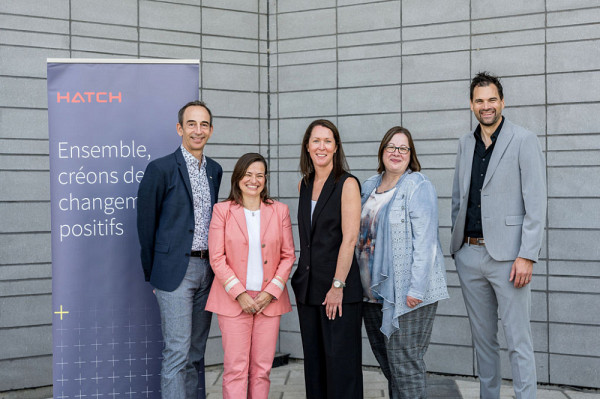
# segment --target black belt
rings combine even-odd
[[[191,251],[190,256],[193,257],[198,257],[202,259],[208,259],[209,257],[209,253],[208,249],[204,250],[196,251]]]

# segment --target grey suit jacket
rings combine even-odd
[[[547,202],[545,167],[545,163],[540,144],[535,134],[505,119],[490,160],[482,188],[481,199],[482,228],[487,250],[491,257],[498,261],[514,261],[518,256],[537,262],[542,242],[545,223]],[[452,192],[452,233],[450,251],[453,256],[463,244],[473,156],[476,141],[472,132],[462,137],[459,141]]]

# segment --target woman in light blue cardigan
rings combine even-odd
[[[378,174],[366,180],[362,186],[362,209],[360,234],[356,251],[359,262],[364,295],[363,314],[366,329],[372,349],[388,381],[391,398],[426,399],[425,366],[423,357],[428,347],[438,300],[448,298],[443,255],[438,236],[437,196],[433,184],[420,172],[420,166],[410,132],[402,127],[394,127],[388,131],[382,139],[378,153]]]

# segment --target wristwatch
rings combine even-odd
[[[336,288],[342,288],[346,287],[346,284],[340,280],[339,280],[335,278],[333,280],[333,287]]]

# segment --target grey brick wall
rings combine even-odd
[[[228,195],[230,174],[236,159],[245,152],[258,151],[267,154],[269,142],[277,137],[269,138],[267,103],[267,1],[230,0],[226,1],[195,0],[181,1],[111,0],[104,1],[80,0],[10,0],[0,2],[0,346],[0,391],[52,384],[51,281],[50,214],[46,77],[46,58],[170,58],[201,59],[199,96],[214,110],[215,131],[207,152],[223,163],[225,174],[221,196]],[[222,363],[222,354],[219,329],[215,318],[206,355],[208,364]],[[173,128],[177,119],[173,114]]]
[[[363,179],[375,173],[377,145],[387,129],[400,123],[412,131],[424,171],[435,184],[439,197],[441,238],[446,254],[450,235],[451,182],[458,137],[477,126],[469,109],[468,89],[470,78],[479,70],[489,70],[503,77],[507,117],[537,133],[547,158],[548,184],[548,223],[541,260],[534,269],[532,322],[539,382],[600,387],[600,319],[600,252],[596,243],[600,238],[600,147],[599,143],[600,79],[600,4],[596,1],[558,1],[501,2],[484,0],[306,1],[279,0],[271,14],[277,29],[271,47],[277,80],[272,89],[273,106],[278,108],[277,123],[280,157],[289,160],[280,174],[280,189],[295,211],[299,143],[307,123],[318,117],[329,117],[338,125],[352,172]],[[446,258],[451,299],[440,303],[426,363],[431,371],[475,375],[476,367],[467,317],[453,260]],[[302,357],[296,314],[284,316],[281,329],[281,349]],[[366,340],[362,340],[365,364],[376,364]],[[503,350],[503,376],[511,378],[506,349]],[[506,347],[500,326],[500,342]]]
[[[46,58],[201,58],[200,97],[209,103],[215,115],[215,132],[206,151],[223,163],[225,173],[221,196],[228,194],[230,173],[239,154],[256,150],[270,158],[271,190],[296,213],[299,143],[309,121],[326,116],[339,126],[351,169],[362,180],[375,172],[378,141],[390,126],[402,124],[413,132],[424,171],[434,183],[439,194],[441,243],[447,251],[450,232],[450,192],[457,138],[476,126],[468,107],[469,77],[484,68],[504,77],[507,117],[537,133],[546,154],[548,177],[548,224],[541,260],[534,270],[532,326],[540,382],[600,387],[600,245],[600,93],[600,4],[595,0],[534,0],[526,2],[501,2],[486,0],[405,0],[383,1],[353,0],[109,0],[101,2],[89,0],[7,0],[0,2],[0,308],[0,391],[51,384],[51,274],[47,114],[46,93]],[[446,258],[451,299],[440,304],[427,361],[430,371],[474,375],[476,366],[466,314],[453,262]],[[302,355],[296,312],[283,316],[279,349],[301,359]],[[218,328],[214,322],[207,355],[209,364],[222,360]],[[376,364],[365,338],[363,348],[365,364]],[[504,377],[511,377],[504,352]]]

